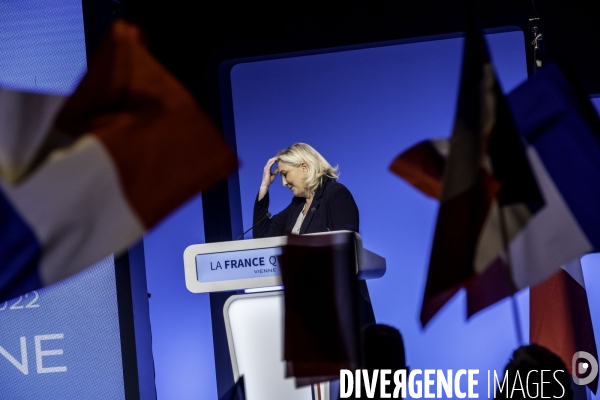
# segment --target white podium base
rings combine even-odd
[[[283,360],[283,338],[284,304],[283,291],[262,293],[237,295],[230,297],[224,306],[224,313],[227,336],[235,380],[244,375],[247,400],[329,400],[329,383],[325,383],[309,387],[295,388],[294,378],[285,378],[285,364]]]

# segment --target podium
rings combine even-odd
[[[310,387],[295,388],[294,379],[285,379],[285,364],[283,360],[283,328],[284,306],[278,258],[287,242],[287,236],[191,245],[184,250],[184,263],[186,286],[192,293],[226,292],[236,292],[224,303],[223,312],[233,376],[236,382],[241,375],[245,376],[246,396],[247,400],[311,400],[315,399],[328,400],[330,391],[327,383]],[[356,252],[356,270],[358,279],[374,279],[385,275],[386,263],[384,258],[362,247],[362,240],[358,233],[353,232]],[[311,234],[327,236],[327,240],[334,244],[348,235],[346,231]]]

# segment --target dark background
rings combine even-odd
[[[302,50],[464,31],[464,0],[372,0],[277,2],[224,0],[209,2],[200,2],[176,0],[163,1],[125,0],[83,0],[84,18],[88,51],[92,51],[115,16],[120,16],[141,26],[147,34],[152,52],[191,90],[201,104],[219,121],[217,66],[221,60],[236,57]],[[532,39],[530,18],[538,15],[545,62],[568,59],[575,69],[589,94],[600,93],[600,27],[600,2],[579,0],[535,0],[535,10],[531,0],[492,0],[474,2],[479,23],[484,28],[514,25],[523,29],[527,39]]]

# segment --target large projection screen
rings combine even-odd
[[[88,269],[58,284],[32,292],[0,304],[0,399],[70,399],[74,400],[103,399],[125,400],[125,393],[114,259],[111,255]],[[52,1],[46,0],[34,1],[0,2],[0,14],[3,18],[0,33],[0,87],[30,92],[63,95],[71,95],[86,70],[85,41],[81,0]]]

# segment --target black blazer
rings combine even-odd
[[[301,226],[300,234],[327,232],[328,227],[331,231],[342,230],[359,232],[359,212],[353,197],[348,189],[343,185],[332,179],[326,179],[316,192],[310,208]],[[259,201],[257,196],[254,207],[253,224],[257,225],[253,228],[253,238],[259,238],[281,236],[291,232],[305,203],[305,198],[294,197],[289,205],[282,211],[269,219],[265,218],[258,224],[256,223],[262,219],[268,211],[269,203],[269,192]],[[376,322],[367,286],[364,280],[359,280],[358,284],[359,300],[359,320],[362,327]],[[312,208],[316,208],[316,212],[320,220],[312,212]],[[327,224],[327,229],[323,224]]]
[[[332,179],[327,178],[317,190],[309,210],[301,226],[300,234],[326,232],[328,227],[331,231],[341,230],[359,231],[359,214],[357,206],[350,191],[343,185]],[[253,238],[281,236],[291,232],[305,204],[305,198],[294,197],[289,205],[282,211],[269,219],[264,218],[260,223],[256,223],[268,213],[269,203],[269,194],[268,191],[261,201],[256,200],[254,207],[253,224],[258,224],[253,228]],[[315,207],[318,219],[312,211]]]

